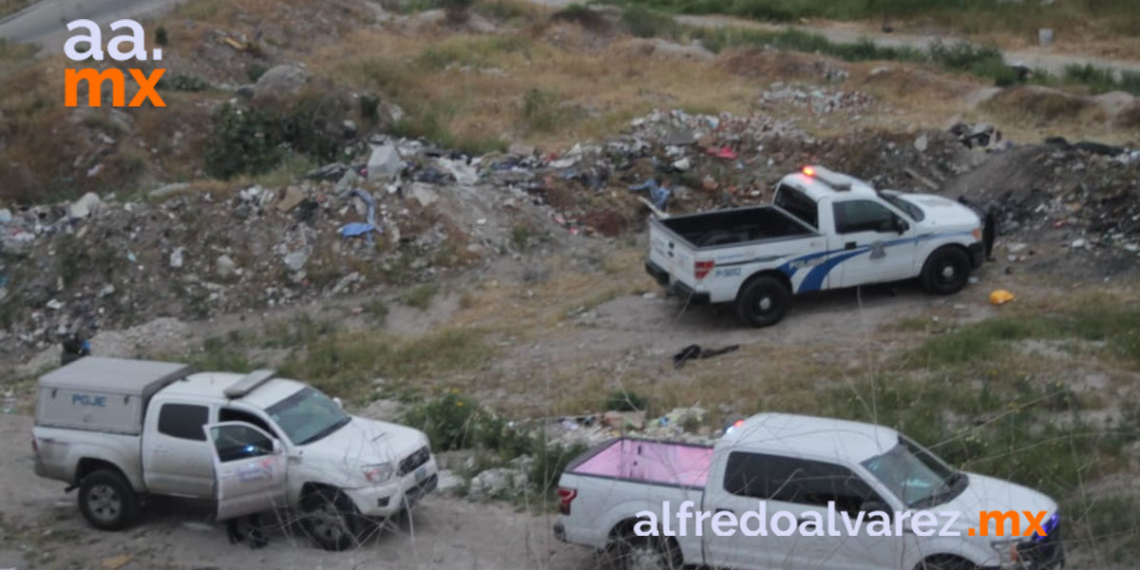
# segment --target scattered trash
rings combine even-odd
[[[1014,300],[1014,295],[1007,290],[999,289],[991,292],[989,299],[992,305],[1002,305]]]
[[[670,188],[658,185],[656,179],[649,179],[641,184],[629,187],[628,189],[635,192],[649,190],[650,194],[650,202],[657,210],[664,210],[668,200],[672,192]]]

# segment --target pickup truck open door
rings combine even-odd
[[[212,450],[217,506],[217,520],[223,520],[284,507],[286,488],[286,459],[280,443],[264,431],[250,424],[242,422],[223,422],[204,426]]]

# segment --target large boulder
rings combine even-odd
[[[274,97],[296,93],[308,82],[309,73],[299,66],[287,64],[273,67],[264,73],[258,80],[254,86],[254,96],[259,98]]]

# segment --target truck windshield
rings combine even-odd
[[[336,431],[352,420],[334,401],[322,393],[310,387],[306,387],[268,408],[267,413],[295,445],[303,445],[314,442]]]
[[[897,497],[910,508],[930,506],[942,503],[956,496],[964,489],[967,479],[962,473],[954,470],[930,452],[906,438],[900,437],[899,444],[887,452],[864,461],[863,465]]]
[[[925,216],[922,210],[918,206],[907,200],[898,194],[891,192],[881,192],[880,197],[905,213],[915,221],[922,221]]]

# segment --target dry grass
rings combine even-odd
[[[555,148],[576,141],[600,138],[624,127],[629,119],[659,107],[704,106],[737,113],[746,110],[755,93],[746,80],[696,62],[639,56],[614,46],[596,52],[561,50],[530,36],[459,36],[442,39],[361,32],[339,45],[320,50],[309,60],[310,67],[358,88],[376,90],[419,113],[430,113],[459,139],[490,135],[506,140],[519,140]],[[555,118],[557,129],[530,128],[527,120],[525,94],[537,89],[550,96],[555,113],[565,114],[565,122]]]

